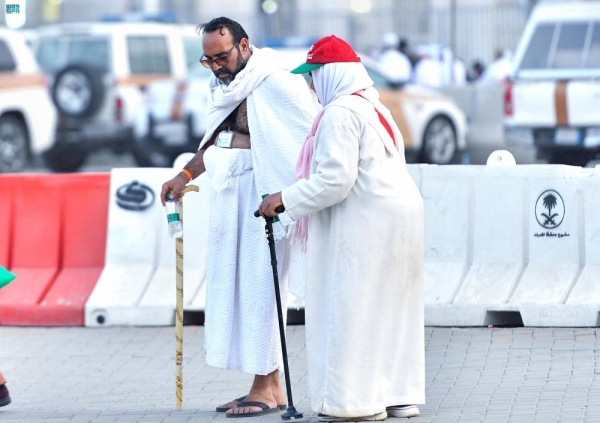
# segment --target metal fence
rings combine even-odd
[[[460,6],[454,10],[449,7],[433,7],[428,1],[416,2],[398,2],[389,8],[373,9],[370,13],[361,15],[346,11],[329,12],[315,11],[295,13],[291,18],[283,14],[271,15],[262,17],[264,23],[258,38],[313,37],[335,34],[348,40],[356,49],[366,52],[377,50],[380,46],[383,34],[388,31],[396,32],[401,38],[406,38],[410,45],[437,43],[454,49],[457,57],[469,62],[475,59],[492,60],[495,49],[508,49],[514,51],[528,16],[528,9],[520,0],[507,3],[473,6]]]
[[[238,20],[245,26],[254,43],[259,45],[268,39],[296,38],[315,39],[324,35],[335,34],[348,40],[358,50],[365,52],[375,51],[380,47],[382,36],[386,31],[392,31],[407,39],[410,45],[429,43],[439,43],[452,48],[458,57],[469,63],[477,58],[489,63],[498,48],[514,51],[532,6],[537,0],[493,0],[488,3],[467,5],[459,0],[401,0],[373,1],[374,9],[368,14],[356,14],[347,9],[325,10],[327,1],[309,0],[315,5],[310,11],[304,11],[307,0],[279,0],[280,7],[276,14],[268,15],[261,13],[258,0],[246,0],[244,12],[239,8],[228,6],[242,4],[232,0],[153,0],[163,10],[169,9],[178,14],[183,22],[195,24],[215,18],[214,14],[205,12],[204,4],[222,1],[222,14]],[[47,0],[29,0],[27,12],[27,27],[34,27],[52,20],[57,22],[92,21],[107,13],[122,13],[143,7],[145,0],[65,0],[58,2]],[[50,4],[54,4],[55,15],[53,19],[48,19]]]

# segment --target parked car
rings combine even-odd
[[[16,31],[0,27],[0,172],[18,172],[22,170],[33,156],[43,153],[53,146],[57,117],[55,109],[50,99],[44,76],[39,69],[24,36]]]
[[[401,85],[394,84],[385,77],[375,60],[362,54],[361,59],[367,71],[380,95],[380,100],[390,111],[403,136],[407,157],[412,161],[443,165],[455,163],[459,158],[466,148],[467,119],[464,113],[451,98],[444,95],[434,89],[408,83]]]
[[[209,79],[212,72],[197,62],[186,78],[159,80],[147,85],[144,103],[138,108],[135,119],[133,152],[138,165],[144,167],[166,167],[171,166],[176,157],[183,152],[189,152],[196,151],[206,129],[206,122],[208,113]]]
[[[204,134],[207,111],[208,81],[211,71],[199,65],[187,78],[159,81],[149,84],[147,88],[147,97],[136,118],[135,141],[140,166],[170,166],[177,155],[184,152],[196,151],[199,141]],[[362,54],[361,58],[380,95],[380,99],[390,110],[403,135],[408,156],[413,156],[414,160],[438,164],[452,164],[466,147],[466,133],[467,127],[465,115],[451,99],[432,89],[409,84],[398,86],[390,82],[373,59]],[[278,50],[291,69],[305,60],[307,49],[282,48]],[[315,95],[315,104],[318,105]]]
[[[102,22],[98,23],[74,23],[44,26],[38,29],[38,38],[34,45],[37,61],[51,80],[51,95],[60,116],[55,145],[46,156],[49,167],[57,171],[75,171],[83,164],[88,154],[99,149],[108,148],[117,153],[132,151],[134,116],[142,101],[143,91],[148,83],[159,79],[186,76],[191,63],[196,63],[201,54],[201,43],[194,26],[156,23]]]
[[[534,9],[522,35],[515,56],[515,66],[505,91],[504,101],[505,117],[505,132],[507,141],[524,145],[534,145],[539,158],[546,159],[550,163],[583,166],[600,152],[600,62],[600,2],[571,2],[563,4],[540,4]]]

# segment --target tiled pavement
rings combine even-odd
[[[184,406],[182,411],[175,410],[174,379],[174,328],[26,328],[0,327],[0,368],[8,380],[13,403],[0,409],[0,422],[99,422],[210,422],[281,422],[279,415],[248,419],[228,419],[213,411],[215,406],[245,393],[250,386],[251,376],[207,367],[203,358],[203,327],[186,325],[184,332]],[[491,423],[552,422],[600,422],[600,378],[597,363],[600,344],[596,329],[515,328],[511,329],[465,328],[426,328],[427,404],[421,407],[422,415],[409,422],[487,422]],[[292,326],[287,329],[294,397],[298,409],[305,412],[305,419],[295,421],[318,421],[309,409],[306,381],[306,363],[303,326]]]

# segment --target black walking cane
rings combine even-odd
[[[285,380],[288,400],[288,407],[286,412],[281,415],[282,420],[290,420],[292,417],[298,419],[303,418],[303,413],[296,410],[293,404],[291,385],[289,373],[288,359],[281,301],[278,276],[276,255],[274,238],[273,233],[273,227],[274,217],[265,217],[265,230],[269,246],[271,262],[273,274],[278,317],[282,353],[283,359]],[[280,205],[275,210],[278,214],[285,211],[284,206]],[[254,214],[255,217],[261,217],[258,209]]]

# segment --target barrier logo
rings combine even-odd
[[[565,204],[560,194],[554,190],[545,190],[538,198],[535,207],[535,213],[537,221],[541,226],[547,229],[553,229],[559,227],[563,220],[565,215]]]
[[[155,194],[151,188],[146,185],[142,184],[137,181],[132,182],[122,186],[117,189],[116,196],[116,202],[118,206],[126,210],[135,211],[143,211],[151,207],[154,202]]]

